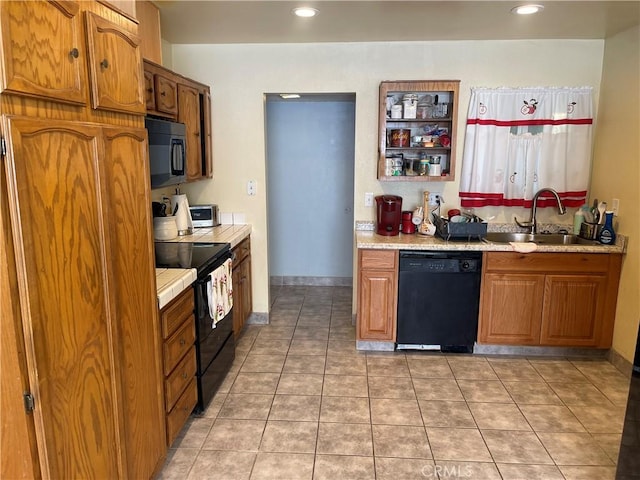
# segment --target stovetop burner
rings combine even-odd
[[[155,242],[155,259],[157,268],[196,268],[199,274],[226,252],[230,250],[230,244],[226,243],[200,243],[178,242]]]

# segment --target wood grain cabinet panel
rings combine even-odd
[[[39,406],[34,413],[42,469],[53,478],[119,478],[126,474],[121,470],[124,460],[119,440],[123,427],[118,407],[121,399],[115,387],[119,382],[119,365],[110,354],[113,348],[112,339],[121,336],[114,315],[115,302],[109,287],[115,280],[106,260],[111,255],[103,240],[108,235],[105,230],[110,223],[102,204],[101,191],[106,185],[97,183],[96,179],[103,177],[104,154],[100,142],[101,131],[99,127],[50,120],[10,119],[7,126],[10,137],[7,159],[14,237],[20,239],[16,246],[21,303],[31,388]]]
[[[185,124],[186,130],[187,181],[199,180],[202,176],[202,146],[200,116],[200,98],[198,90],[192,87],[182,84],[178,84],[178,122]]]
[[[525,345],[535,345],[540,343],[540,335],[542,304],[544,285],[544,276],[538,275],[512,274],[486,274],[482,281],[481,313],[479,320],[479,342],[484,343],[515,343]]]
[[[545,283],[545,291],[543,307],[543,320],[541,335],[541,343],[547,345],[573,345],[594,346],[598,345],[600,334],[599,323],[603,316],[606,291],[606,277],[602,275],[547,275]]]
[[[145,102],[145,106],[147,111],[153,111],[156,109],[155,98],[154,77],[153,73],[149,72],[148,70],[144,70],[144,84]]]
[[[170,114],[177,114],[178,110],[178,102],[177,85],[175,80],[166,76],[159,74],[154,74],[155,109],[158,111]]]
[[[357,340],[395,341],[396,331],[396,323],[398,270],[398,252],[393,250],[369,250],[363,249],[358,251],[359,259],[357,323]]]
[[[86,12],[86,19],[89,59],[89,70],[91,85],[92,107],[97,109],[137,114],[142,115],[146,114],[142,60],[139,37],[125,30],[119,26],[91,12]],[[127,82],[122,81],[126,76]]]
[[[233,324],[234,338],[238,338],[248,319],[252,312],[252,287],[251,264],[251,255],[250,238],[246,238],[232,250],[233,260],[232,282],[233,292]]]
[[[187,288],[160,312],[162,323],[164,378],[165,399],[166,445],[171,446],[180,430],[193,410],[197,402],[197,388],[195,378],[196,369],[195,342],[194,288]]]
[[[153,253],[152,219],[148,207],[151,200],[148,185],[149,172],[146,130],[121,127],[103,127],[105,157],[109,160],[104,163],[104,204],[108,205],[108,225],[118,228],[107,228],[107,237],[111,252],[110,263],[113,274],[112,288],[119,335],[118,342],[123,390],[122,406],[125,417],[124,431],[126,443],[129,447],[127,462],[129,475],[133,478],[141,478],[154,470],[157,461],[165,452],[164,436],[157,426],[162,424],[164,413],[162,398],[162,368],[159,355],[161,348],[157,308],[149,308],[157,303],[157,293],[155,283],[155,260]]]
[[[87,103],[86,79],[86,51],[82,34],[78,2],[67,1],[47,2],[25,1],[2,1],[0,5],[0,18],[2,34],[2,67],[3,73],[0,77],[1,91],[16,94],[55,100],[60,102],[82,105]]]
[[[478,342],[490,344],[535,345],[607,348],[611,346],[620,272],[621,254],[544,253],[522,254],[503,252],[488,252],[484,255]]]

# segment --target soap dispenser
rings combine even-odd
[[[580,233],[581,225],[584,221],[585,220],[584,211],[585,206],[582,206],[575,212],[573,222],[573,231],[574,235],[579,235]]]
[[[613,211],[605,211],[605,222],[600,232],[598,239],[600,243],[608,245],[614,245],[616,236],[613,226]]]

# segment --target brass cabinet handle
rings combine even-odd
[[[76,48],[72,48],[69,53],[70,56],[76,59],[79,57],[79,50]]]
[[[200,132],[194,132],[195,136],[198,137],[200,136]]]
[[[100,66],[105,69],[107,69],[109,67],[109,63],[107,59],[103,59],[100,63]]]
[[[153,87],[152,89],[151,87],[147,89],[148,94],[149,93],[153,93]]]
[[[182,338],[181,338],[179,343],[181,346],[185,345],[186,341]]]
[[[165,95],[166,97],[166,92],[164,91],[163,91],[159,94],[164,97]]]
[[[187,379],[188,377],[187,373],[183,373],[182,376],[183,379]]]

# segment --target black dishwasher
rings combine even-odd
[[[482,253],[463,251],[400,251],[397,323],[397,349],[439,350],[446,352],[472,352],[477,335]]]

